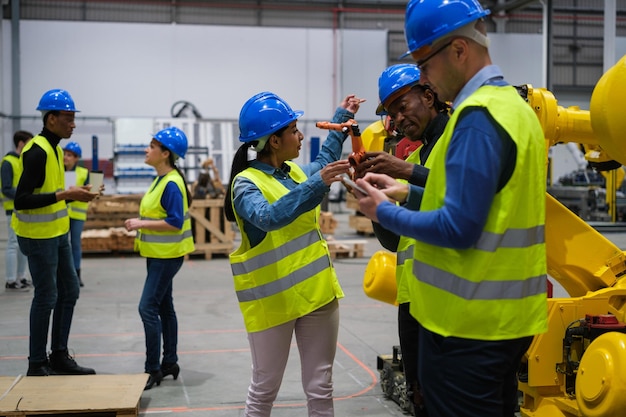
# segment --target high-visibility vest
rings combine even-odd
[[[174,169],[162,177],[154,180],[149,189],[142,198],[140,205],[140,219],[145,220],[163,220],[168,216],[161,204],[161,198],[168,182],[176,183],[183,197],[184,220],[182,229],[173,231],[157,231],[146,229],[138,229],[135,241],[135,250],[139,252],[141,256],[152,258],[168,259],[180,257],[195,251],[190,216],[188,210],[188,200],[184,182],[178,171]]]
[[[12,183],[12,188],[16,188],[18,184],[21,173],[22,168],[20,163],[19,156],[12,154],[6,154],[2,160],[2,163],[7,162],[11,165],[13,174]],[[5,211],[14,210],[14,200],[5,196],[5,195],[0,192],[3,198],[3,207]]]
[[[412,270],[415,239],[402,235],[399,239],[397,250],[396,274],[397,292],[397,296],[396,300],[398,304],[410,302],[410,285],[413,275],[413,270]],[[420,145],[420,147],[413,151],[405,161],[429,167],[430,165],[421,161],[420,152],[420,148],[424,145]],[[407,183],[408,181],[398,179],[399,182]]]
[[[516,167],[505,186],[495,195],[481,237],[470,249],[452,249],[416,241],[413,268],[415,278],[411,287],[411,313],[424,327],[439,335],[484,340],[507,340],[538,334],[547,331],[546,270],[546,255],[544,234],[546,177],[544,136],[536,115],[512,87],[483,86],[459,105],[451,117],[439,142],[429,157],[432,166],[422,199],[420,211],[437,210],[443,206],[446,192],[445,160],[455,126],[464,109],[471,107],[483,107],[516,144]]]
[[[53,204],[36,209],[14,210],[11,224],[17,236],[34,239],[46,239],[61,236],[69,231],[69,220],[66,202],[62,200]],[[58,144],[55,149],[45,137],[37,135],[25,145],[20,156],[20,164],[23,168],[23,156],[36,144],[46,152],[45,178],[42,187],[34,190],[33,194],[55,193],[65,189],[64,178],[63,151]]]
[[[68,206],[68,214],[71,220],[72,219],[85,221],[87,218],[87,213],[89,202],[72,201],[67,204]],[[87,179],[89,171],[85,167],[76,166],[75,170],[76,174],[76,186],[82,186],[86,184]]]
[[[289,224],[277,230],[268,232],[258,245],[251,247],[243,225],[243,221],[235,211],[236,221],[242,236],[241,246],[230,255],[230,260],[235,289],[246,328],[248,332],[262,331],[301,317],[327,304],[333,300],[344,296],[331,261],[327,243],[323,238],[319,224],[320,206],[301,215]],[[254,168],[248,168],[237,175],[249,179],[257,185],[269,203],[273,203],[290,191],[272,176]],[[296,164],[288,162],[291,168],[289,175],[300,184],[306,180],[306,174]]]

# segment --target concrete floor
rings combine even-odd
[[[140,415],[169,415],[231,417],[242,415],[250,376],[250,353],[242,319],[233,290],[232,275],[227,257],[219,257],[209,260],[195,257],[185,262],[174,282],[174,299],[179,321],[179,362],[181,372],[177,381],[169,377],[159,386],[143,393],[140,403]],[[395,307],[369,298],[364,293],[362,287],[363,274],[370,255],[381,248],[375,238],[359,235],[348,227],[348,211],[336,214],[339,225],[335,233],[337,239],[366,239],[365,257],[336,259],[335,266],[346,297],[340,301],[341,316],[338,346],[334,370],[335,402],[336,416],[400,416],[404,413],[393,401],[385,399],[380,388],[376,361],[378,354],[391,354],[393,345],[398,344]],[[79,364],[93,368],[100,374],[130,374],[142,372],[145,355],[143,330],[137,307],[145,276],[145,260],[139,256],[128,254],[122,256],[84,255],[81,272],[85,283],[77,304],[70,339],[70,349]],[[0,331],[0,376],[15,376],[26,373],[28,349],[28,318],[32,293],[10,293],[0,290],[0,317],[4,318]],[[307,415],[299,376],[299,360],[295,343],[292,348],[287,371],[272,415],[277,417]],[[2,220],[0,228],[0,248],[3,254],[6,244],[6,222]],[[4,278],[4,255],[0,272]]]
[[[233,290],[231,270],[226,256],[211,259],[193,258],[186,262],[175,279],[174,298],[179,321],[179,363],[182,371],[177,381],[168,377],[161,385],[143,393],[140,402],[140,415],[196,416],[227,417],[241,416],[250,377],[250,354],[241,316]],[[400,416],[404,414],[397,404],[384,398],[379,383],[376,362],[378,354],[390,354],[394,345],[398,344],[395,307],[367,298],[362,289],[363,274],[370,255],[381,248],[375,238],[356,234],[348,225],[349,210],[334,214],[338,222],[335,239],[366,239],[365,257],[338,259],[334,263],[346,297],[340,301],[341,314],[338,346],[334,371],[336,416]],[[131,374],[143,372],[144,352],[144,335],[137,307],[145,275],[145,260],[139,256],[128,254],[122,256],[84,255],[82,270],[85,284],[76,308],[69,346],[79,364],[95,368],[99,374]],[[28,316],[32,293],[10,293],[0,290],[0,376],[15,376],[26,373],[28,348]],[[297,350],[293,344],[287,370],[272,416],[306,416],[306,408],[300,383]],[[0,250],[6,246],[6,224],[2,220],[0,228]],[[606,235],[622,248],[626,241],[625,234]],[[4,276],[4,256],[0,272]]]

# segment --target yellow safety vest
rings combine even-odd
[[[61,236],[69,231],[69,219],[65,200],[61,200],[53,204],[36,209],[14,210],[11,224],[17,236],[34,239],[46,239]],[[37,135],[25,145],[20,156],[20,165],[23,169],[23,157],[35,143],[46,152],[45,180],[42,187],[34,190],[33,194],[40,194],[55,193],[65,189],[64,178],[63,151],[58,144],[55,150],[48,140],[41,135]]]
[[[396,272],[397,294],[396,302],[399,304],[410,302],[410,282],[413,276],[412,268],[415,239],[401,235],[398,243],[397,252]],[[419,151],[422,145],[410,154],[406,161],[428,167],[431,166],[422,163]],[[407,180],[397,180],[400,182],[407,183]]]
[[[11,165],[13,173],[12,184],[12,188],[16,188],[18,184],[22,169],[20,163],[19,156],[8,154],[2,159],[2,162],[7,161]],[[5,211],[14,210],[14,200],[7,197],[2,193],[0,192],[3,198],[3,206]]]
[[[507,184],[495,195],[481,237],[470,249],[453,249],[432,245],[416,240],[413,269],[415,278],[411,287],[411,314],[426,328],[439,335],[484,340],[508,340],[542,333],[547,330],[546,273],[546,254],[544,237],[546,173],[544,136],[536,116],[513,87],[482,86],[455,110],[429,160],[432,166],[421,203],[420,211],[437,210],[443,206],[446,190],[445,159],[456,122],[465,107],[485,107],[497,123],[509,134],[516,146],[516,167]]]
[[[230,255],[230,260],[236,293],[247,331],[254,332],[265,330],[301,317],[327,304],[333,300],[344,296],[331,261],[327,243],[323,238],[319,225],[320,206],[299,216],[288,225],[277,230],[268,232],[258,245],[251,247],[243,226],[243,221],[235,211],[236,221],[242,236],[241,246]],[[248,168],[237,175],[250,179],[257,185],[270,205],[290,191],[272,176],[254,168]],[[290,175],[298,184],[306,180],[306,175],[296,164],[288,162],[291,168]]]
[[[87,218],[87,213],[89,202],[73,201],[68,203],[68,214],[71,220],[72,219],[85,221]],[[75,166],[76,178],[76,186],[81,186],[85,185],[87,180],[88,175],[88,171],[85,167]]]
[[[181,229],[174,231],[157,231],[146,229],[138,229],[135,241],[135,251],[139,252],[141,256],[152,258],[168,259],[180,257],[195,251],[190,216],[188,210],[188,202],[183,179],[175,169],[161,178],[157,177],[151,185],[148,191],[143,197],[140,204],[140,219],[145,220],[162,220],[167,217],[167,213],[162,206],[160,201],[167,183],[172,182],[177,185],[183,197],[184,221]]]

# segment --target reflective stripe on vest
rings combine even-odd
[[[244,222],[235,211],[236,220],[242,237],[240,247],[230,255],[230,259],[236,293],[247,331],[254,332],[265,330],[298,318],[310,313],[327,304],[336,298],[342,298],[343,294],[330,259],[330,253],[319,228],[319,217],[320,209],[318,204],[316,208],[300,215],[289,224],[277,230],[269,231],[258,245],[251,247],[245,232]],[[270,205],[290,191],[272,176],[254,168],[249,168],[236,175],[254,182]],[[304,172],[295,163],[287,162],[291,169],[288,175],[297,183],[303,183],[307,178]]]
[[[191,225],[190,215],[188,211],[188,202],[183,179],[177,171],[174,169],[165,175],[155,179],[142,199],[140,205],[140,218],[144,220],[163,220],[168,216],[161,204],[161,199],[167,185],[170,181],[175,184],[181,193],[183,206],[183,224],[180,230],[170,231],[156,231],[148,229],[139,229],[135,241],[135,249],[139,251],[142,256],[152,258],[168,259],[180,257],[189,254],[195,250]]]
[[[66,202],[61,200],[47,206],[35,209],[14,210],[11,224],[17,236],[34,239],[46,239],[61,236],[69,231],[69,219],[67,212]],[[34,190],[32,194],[46,194],[59,192],[65,189],[64,179],[63,152],[59,144],[54,148],[44,136],[37,135],[25,145],[20,156],[20,165],[23,165],[23,158],[32,147],[36,145],[46,152],[45,178],[42,187]]]
[[[432,245],[416,240],[413,268],[414,278],[411,284],[411,314],[426,328],[439,335],[484,340],[508,340],[537,334],[547,331],[546,277],[547,273],[544,233],[545,217],[545,142],[542,130],[533,111],[519,96],[513,87],[483,86],[458,106],[428,160],[432,165],[422,199],[420,210],[427,211],[438,210],[443,206],[446,192],[446,156],[458,117],[469,107],[483,107],[515,143],[516,151],[515,169],[507,183],[495,195],[481,235],[473,247],[466,249],[453,249]]]
[[[86,221],[89,203],[90,202],[72,201],[67,204],[68,208],[68,214],[71,219]],[[82,186],[86,184],[88,176],[89,171],[83,167],[78,166],[75,168],[76,176],[76,182],[74,185],[78,186]]]
[[[7,161],[11,166],[13,175],[12,182],[12,188],[15,189],[19,183],[19,179],[21,175],[21,164],[18,156],[11,154],[7,154],[2,160],[2,162]],[[0,192],[3,198],[3,208],[7,211],[14,209],[14,200],[7,197],[2,193]]]

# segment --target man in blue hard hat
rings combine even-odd
[[[444,130],[448,120],[448,105],[440,100],[428,85],[420,85],[420,72],[415,64],[398,64],[386,68],[381,74],[378,81],[380,103],[376,111],[378,115],[388,114],[396,128],[412,143],[421,143],[417,149],[409,155],[406,161],[387,152],[367,152],[364,160],[356,167],[357,177],[361,177],[369,172],[386,174],[396,179],[424,187],[428,174],[427,160]],[[414,414],[419,417],[427,416],[421,393],[421,388],[418,378],[418,345],[419,325],[410,312],[410,299],[408,282],[412,277],[412,254],[414,246],[413,239],[393,233],[373,222],[374,233],[384,248],[397,254],[397,264],[395,270],[397,290],[396,299],[398,306],[398,333],[402,355],[402,363],[407,389],[407,398],[412,402]]]
[[[406,9],[405,33],[410,54],[421,71],[420,82],[429,84],[441,99],[453,103],[451,119],[429,159],[431,167],[425,187],[409,187],[381,174],[369,174],[358,182],[370,195],[359,195],[359,210],[386,228],[415,239],[409,309],[420,325],[419,344],[419,376],[429,417],[513,417],[517,403],[517,369],[534,336],[547,331],[545,223],[545,140],[538,118],[513,87],[506,82],[500,69],[491,62],[484,18],[489,13],[475,0],[410,0]],[[389,203],[389,197],[420,210],[412,210]]]
[[[68,352],[68,341],[75,305],[79,295],[79,282],[74,265],[68,236],[69,222],[66,200],[87,202],[93,200],[98,193],[90,193],[90,186],[64,185],[63,151],[59,142],[71,136],[75,127],[74,118],[77,111],[73,100],[67,91],[59,89],[48,90],[41,98],[37,110],[41,111],[44,126],[41,133],[28,142],[21,154],[22,175],[16,189],[15,208],[12,219],[12,225],[18,238],[20,248],[27,258],[35,290],[30,311],[29,363],[27,376],[96,374],[93,369],[79,366]],[[47,355],[47,345],[51,314],[52,322],[50,347],[51,353]]]

